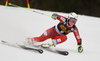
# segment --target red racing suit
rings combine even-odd
[[[54,41],[56,45],[61,43],[67,40],[67,36],[66,35],[72,32],[73,32],[77,41],[77,44],[80,45],[81,45],[81,40],[78,29],[77,29],[76,25],[72,26],[69,26],[68,23],[68,18],[64,17],[60,15],[57,15],[57,20],[58,20],[61,22],[59,23],[53,27],[46,30],[41,36],[37,37],[35,37],[31,38],[32,42],[34,40],[38,42],[42,42],[50,38]]]

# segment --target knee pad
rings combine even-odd
[[[52,38],[54,42],[56,45],[64,42],[67,40],[67,36],[65,35],[60,35],[62,36],[57,36],[53,38]]]

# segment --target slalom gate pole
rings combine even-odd
[[[7,6],[8,2],[8,0],[6,0],[6,2],[5,6]]]
[[[17,7],[30,11],[40,14],[50,17],[52,16],[50,15],[49,15],[39,12],[26,8],[22,7],[19,6],[11,3],[8,3],[9,5]]]
[[[25,0],[27,1],[27,7],[30,8],[29,0]]]

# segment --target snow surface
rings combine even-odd
[[[100,32],[100,18],[87,16],[83,15],[79,15],[78,21],[77,24],[76,24],[79,30],[81,38],[82,38],[83,44],[82,44],[84,49],[83,53],[78,53],[77,50],[77,45],[76,40],[73,34],[74,33],[70,33],[70,34],[66,36],[68,37],[67,41],[63,43],[56,46],[55,48],[57,48],[69,51],[69,55],[67,56],[65,56],[53,53],[46,51],[42,54],[32,52],[16,48],[4,45],[0,43],[0,61],[36,61],[52,61],[56,60],[57,61],[100,61],[100,42],[99,38]],[[59,21],[53,19],[47,16],[46,16],[36,13],[19,8],[11,7],[0,6],[0,40],[5,40],[12,43],[20,42],[25,41],[26,38],[28,37],[39,36],[47,29],[57,24]],[[66,13],[53,12],[45,11],[42,10],[32,9],[49,15],[53,15],[51,14],[55,13],[59,14],[65,16],[69,15]]]

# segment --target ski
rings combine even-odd
[[[66,51],[55,49],[51,47],[45,48],[40,45],[34,45],[34,47],[35,47],[46,50],[47,51],[59,54],[67,56],[69,53],[70,52]]]
[[[69,53],[68,51],[64,51],[52,48],[52,47],[45,48],[40,45],[27,46],[25,45],[16,44],[12,44],[6,41],[2,40],[1,39],[2,44],[3,44],[14,47],[19,48],[23,48],[21,49],[32,51],[39,52],[41,55],[43,53],[43,49],[44,50],[55,53],[67,56]]]
[[[24,49],[29,50],[37,51],[42,54],[44,52],[42,51],[44,50],[35,48],[22,45],[17,45]]]
[[[24,45],[14,44],[8,43],[7,41],[1,40],[2,44],[14,47],[19,48],[21,48],[25,50],[31,50],[29,51],[39,52],[41,55],[43,52],[43,50],[41,49],[30,47]]]

